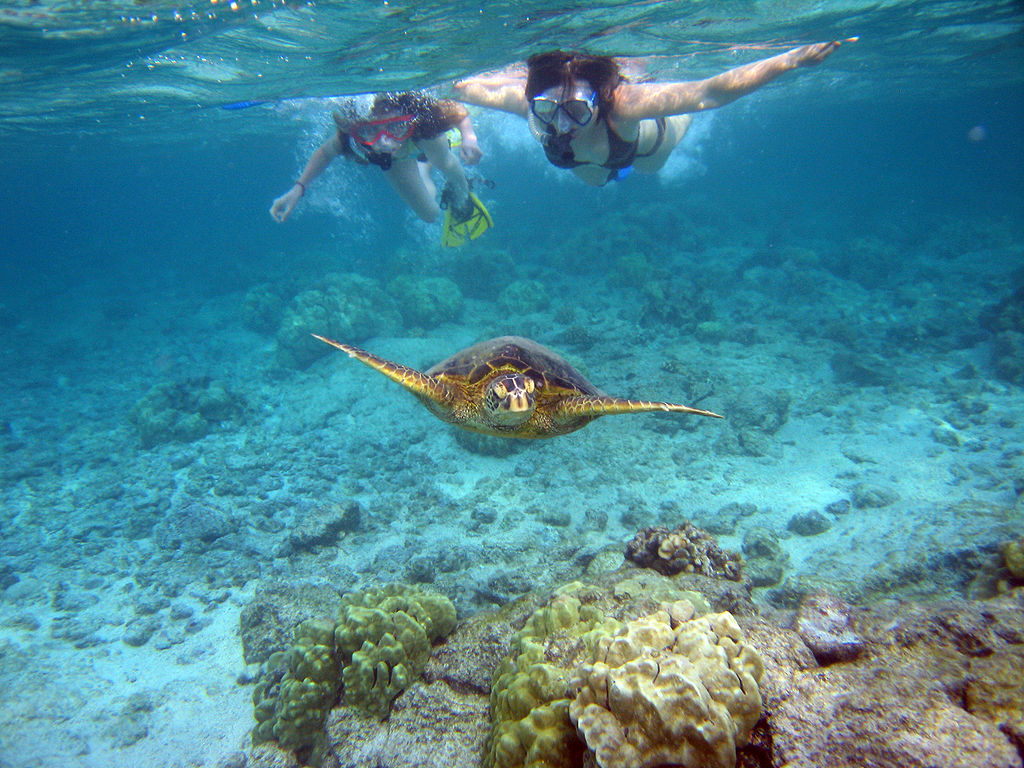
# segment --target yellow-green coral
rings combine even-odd
[[[570,755],[582,750],[568,715],[568,687],[570,671],[576,659],[588,658],[598,638],[614,630],[620,624],[592,606],[582,604],[575,595],[585,589],[582,584],[573,583],[559,590],[549,603],[537,609],[513,639],[511,657],[503,661],[495,673],[490,696],[492,726],[484,761],[485,768],[556,768],[571,764]]]
[[[1024,580],[1024,535],[1014,540],[1006,541],[1001,546],[1001,550],[1006,567],[1014,578],[1020,580]]]
[[[387,717],[391,703],[424,669],[429,658],[431,643],[453,630],[456,621],[454,605],[445,597],[409,587],[392,585],[379,590],[370,590],[345,598],[335,633],[335,639],[339,656],[343,660],[344,702],[382,719]]]
[[[345,703],[386,719],[392,700],[420,674],[429,659],[431,643],[453,630],[456,619],[454,604],[443,596],[400,585],[393,585],[344,596],[338,621],[305,621],[295,629],[296,643],[291,649],[271,655],[254,693],[255,716],[258,723],[252,734],[254,743],[275,740],[284,748],[296,750],[318,744],[327,715],[343,689]]]
[[[729,612],[678,622],[678,617],[686,614],[676,606],[667,605],[660,612],[633,620],[613,635],[600,639],[592,663],[580,665],[573,683],[576,693],[569,707],[570,718],[595,754],[601,768],[648,768],[665,764],[709,768],[734,768],[736,761],[736,747],[745,744],[760,715],[761,701],[758,685],[764,666],[756,651],[744,644],[742,632]]]
[[[267,664],[267,671],[254,692],[255,716],[258,722],[253,732],[254,744],[276,739],[283,748],[298,749],[314,743],[337,696],[340,680],[335,656],[333,623],[321,621],[307,621],[297,626],[295,632],[296,644],[287,651],[273,654]]]

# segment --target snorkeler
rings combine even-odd
[[[802,46],[776,56],[741,66],[704,80],[661,83],[630,83],[614,58],[559,50],[533,55],[527,60],[525,72],[521,66],[496,74],[471,77],[454,84],[460,101],[505,111],[527,118],[532,135],[540,142],[549,161],[559,168],[571,169],[580,179],[596,187],[625,177],[632,169],[651,174],[659,170],[684,136],[692,120],[689,114],[723,106],[761,87],[793,68],[818,65],[842,44],[837,41]]]
[[[288,192],[274,200],[269,214],[279,222],[285,222],[309,186],[337,156],[343,155],[360,164],[377,166],[397,193],[423,221],[434,222],[444,206],[446,210],[442,243],[446,245],[460,245],[467,239],[475,239],[493,224],[489,214],[471,190],[463,167],[452,152],[446,133],[454,127],[461,137],[460,155],[467,164],[477,164],[482,156],[470,118],[464,106],[449,100],[439,100],[421,93],[403,92],[349,98],[343,111],[333,113],[337,131],[312,154],[299,178]],[[439,206],[431,171],[435,166],[447,177]]]

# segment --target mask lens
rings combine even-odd
[[[380,129],[375,125],[367,124],[355,125],[351,130],[353,137],[363,143],[368,144],[374,143],[381,133]]]
[[[586,125],[592,119],[593,111],[589,102],[583,100],[575,99],[563,103],[561,107],[569,118],[581,126]]]
[[[414,123],[412,119],[407,119],[403,122],[396,122],[384,127],[383,132],[391,138],[397,141],[403,141],[409,138],[412,134],[414,130]]]
[[[559,102],[545,98],[535,98],[532,103],[532,109],[535,116],[542,121],[546,123],[550,122],[554,117],[559,107]]]

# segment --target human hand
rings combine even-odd
[[[475,165],[479,163],[482,157],[482,152],[479,147],[475,136],[468,136],[463,133],[460,148],[460,159],[467,165]]]
[[[272,217],[280,223],[286,221],[302,196],[304,191],[296,184],[291,190],[274,200],[271,208],[269,212]]]
[[[805,66],[814,66],[822,62],[842,45],[842,42],[854,42],[858,40],[857,36],[841,41],[835,41],[806,45],[789,51],[788,54],[793,60],[794,66],[798,67]]]

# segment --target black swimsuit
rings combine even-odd
[[[639,137],[631,142],[621,138],[605,120],[609,152],[607,160],[599,166],[610,170],[608,181],[618,177],[618,171],[631,166],[636,158],[648,157],[656,153],[663,142],[666,130],[666,118],[656,118],[658,133],[653,146],[647,153],[638,154]],[[554,147],[550,141],[545,141],[542,146],[549,161],[557,167],[570,169],[583,165],[599,165],[594,163],[576,161],[572,148],[567,141],[563,147]]]

